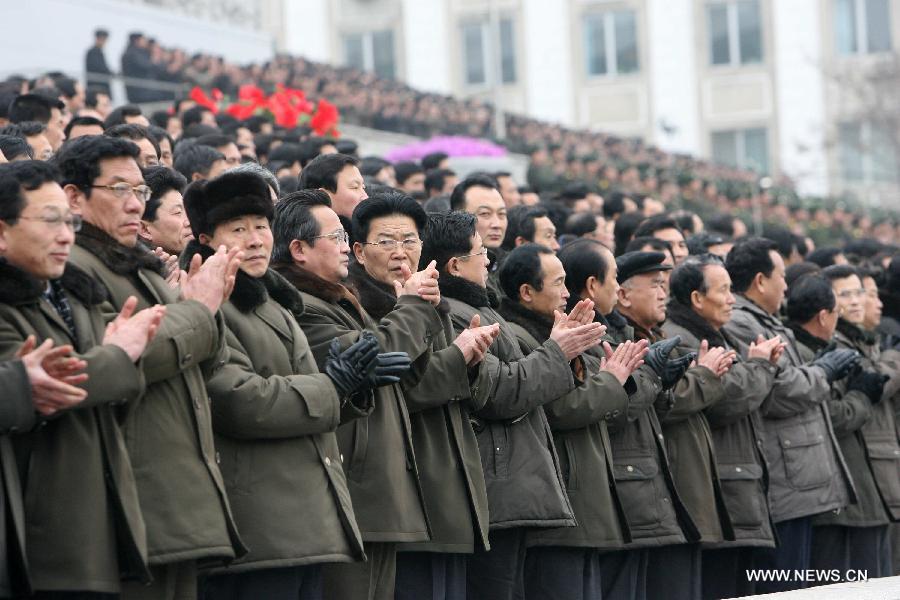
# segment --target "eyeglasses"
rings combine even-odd
[[[398,245],[402,246],[403,250],[409,251],[413,251],[420,247],[422,240],[417,238],[407,238],[401,241],[393,239],[387,239],[374,242],[363,242],[364,245],[370,245],[378,247],[378,249],[388,252],[392,252],[397,249]]]
[[[455,256],[454,258],[462,259],[477,256],[483,257],[487,255],[488,249],[484,246],[481,251],[465,255]]]
[[[132,194],[142,202],[146,203],[149,199],[151,195],[151,187],[144,185],[132,186],[124,181],[119,183],[103,185],[93,185],[89,187],[106,189],[112,192],[114,196],[120,199],[126,199]]]
[[[842,299],[863,298],[868,294],[864,288],[859,289],[853,289],[843,290],[836,295]]]
[[[337,243],[340,244],[340,243],[347,244],[349,243],[349,234],[345,230],[341,229],[336,231],[329,234],[321,235],[310,238],[314,240],[316,239],[327,238],[331,239]]]
[[[82,216],[74,214],[66,216],[57,214],[57,215],[34,217],[19,216],[18,219],[30,220],[43,222],[53,229],[62,225],[63,225],[73,232],[81,231],[83,220]]]

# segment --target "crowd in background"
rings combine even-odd
[[[735,172],[721,190],[720,170],[627,142],[519,122],[537,140],[525,182],[506,172],[456,173],[443,152],[397,163],[362,153],[353,140],[318,137],[305,126],[287,129],[258,114],[242,121],[179,95],[160,110],[111,105],[109,93],[57,72],[29,80],[13,77],[0,85],[0,168],[0,357],[7,399],[0,409],[2,495],[0,597],[166,599],[581,599],[697,600],[799,588],[818,583],[796,575],[777,581],[754,581],[752,569],[793,573],[865,571],[870,578],[900,574],[900,302],[900,254],[892,221],[873,223],[842,210],[802,213],[757,189],[752,174]],[[347,72],[280,57],[254,74],[270,85],[283,81],[333,99]],[[198,62],[197,71],[240,84],[254,69]],[[746,216],[755,193],[773,222],[757,235]],[[176,59],[137,36],[132,45],[164,67]],[[569,150],[598,151],[570,161]]]

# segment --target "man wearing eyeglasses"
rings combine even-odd
[[[398,549],[395,600],[457,600],[466,598],[466,557],[487,544],[488,518],[487,498],[477,441],[469,422],[469,408],[487,398],[474,398],[471,385],[481,372],[483,356],[499,331],[499,326],[480,327],[474,322],[458,336],[454,333],[447,302],[443,301],[437,307],[443,323],[443,332],[433,337],[429,354],[418,361],[421,376],[418,381],[407,381],[403,386],[403,396],[410,413],[411,431],[425,507],[431,531],[430,541],[399,545]],[[355,262],[349,268],[349,279],[363,308],[375,319],[386,318],[399,301],[394,282],[401,284],[419,265],[427,216],[421,205],[405,193],[391,191],[378,193],[358,205],[353,214]]]
[[[0,358],[20,357],[36,347],[46,355],[39,365],[55,377],[57,397],[47,397],[48,381],[33,386],[40,396],[17,435],[0,441],[4,493],[0,493],[1,532],[5,529],[6,515],[11,515],[19,548],[13,552],[16,561],[10,571],[5,570],[6,544],[0,545],[0,597],[8,597],[10,588],[22,586],[29,577],[36,598],[105,598],[119,593],[121,573],[149,582],[144,521],[141,516],[133,472],[114,405],[137,399],[146,385],[138,361],[158,327],[165,308],[151,307],[131,317],[133,300],[107,328],[106,291],[85,272],[67,262],[81,219],[71,213],[55,167],[40,161],[26,161],[0,166]],[[13,412],[19,390],[4,388],[4,412]],[[17,492],[19,479],[24,500],[12,497],[5,507],[4,495]],[[10,443],[15,457],[6,452]],[[58,348],[47,354],[52,344]]]
[[[141,358],[142,374],[148,384],[143,394],[131,398],[124,416],[125,438],[134,468],[140,504],[146,524],[148,552],[154,583],[148,587],[131,581],[123,584],[122,599],[172,599],[196,596],[196,563],[229,560],[244,552],[232,518],[214,447],[209,402],[204,381],[208,374],[226,362],[225,326],[218,309],[229,296],[242,255],[236,250],[228,252],[223,248],[201,266],[196,259],[177,293],[165,282],[165,265],[143,245],[137,243],[140,223],[150,193],[138,164],[140,149],[128,140],[89,135],[68,143],[56,158],[72,211],[83,216],[84,224],[75,241],[71,260],[107,288],[113,308],[120,310],[130,296],[136,296],[139,309],[163,303],[167,310],[156,341]]]
[[[443,324],[435,307],[440,301],[436,270],[432,266],[410,274],[410,257],[398,258],[380,271],[395,268],[400,275],[392,286],[397,301],[384,318],[374,318],[343,283],[348,274],[348,237],[326,191],[309,188],[286,196],[277,204],[274,222],[273,267],[300,291],[304,306],[294,314],[308,340],[320,369],[324,368],[333,339],[344,349],[356,342],[366,329],[374,332],[385,352],[406,352],[418,371],[427,357],[435,337],[443,334]],[[376,389],[373,414],[340,426],[337,433],[350,493],[368,562],[330,565],[324,568],[324,597],[351,600],[394,600],[397,543],[424,542],[430,538],[409,423],[410,418],[400,383]],[[411,240],[413,232],[407,222],[381,230],[381,241]],[[366,255],[371,257],[378,247],[366,246]]]

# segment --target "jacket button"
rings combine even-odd
[[[331,462],[329,457],[326,456],[324,460],[324,462],[326,466],[330,466]]]
[[[663,441],[664,437],[662,433],[659,433],[657,436],[660,441]]]
[[[742,472],[742,468],[741,467],[737,467],[736,466],[735,471],[739,473]]]
[[[344,460],[343,454],[340,454],[340,459],[342,463]]]
[[[785,446],[791,446],[791,441],[789,440],[785,440],[784,443]]]
[[[193,402],[195,409],[200,410],[201,406],[199,399],[195,398],[194,397]]]
[[[635,471],[634,470],[634,467],[630,465],[626,466],[626,471],[631,472]]]
[[[611,413],[609,412],[607,412],[604,417],[605,420],[609,420],[611,417]]]
[[[900,450],[894,450],[893,453],[895,455],[900,455]]]
[[[215,460],[216,464],[221,464],[220,452],[219,454],[218,450],[215,454]]]
[[[191,361],[193,357],[191,353],[188,353],[183,356],[181,363],[183,365],[188,365]]]
[[[618,416],[620,413],[621,412],[617,409],[613,411],[612,414],[614,417]]]

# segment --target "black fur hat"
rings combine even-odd
[[[274,213],[274,207],[267,182],[257,174],[246,172],[227,172],[214,179],[197,181],[189,185],[184,195],[184,203],[194,236],[198,240],[201,233],[212,235],[217,225],[228,220],[245,215],[257,215],[264,216],[271,221]]]

